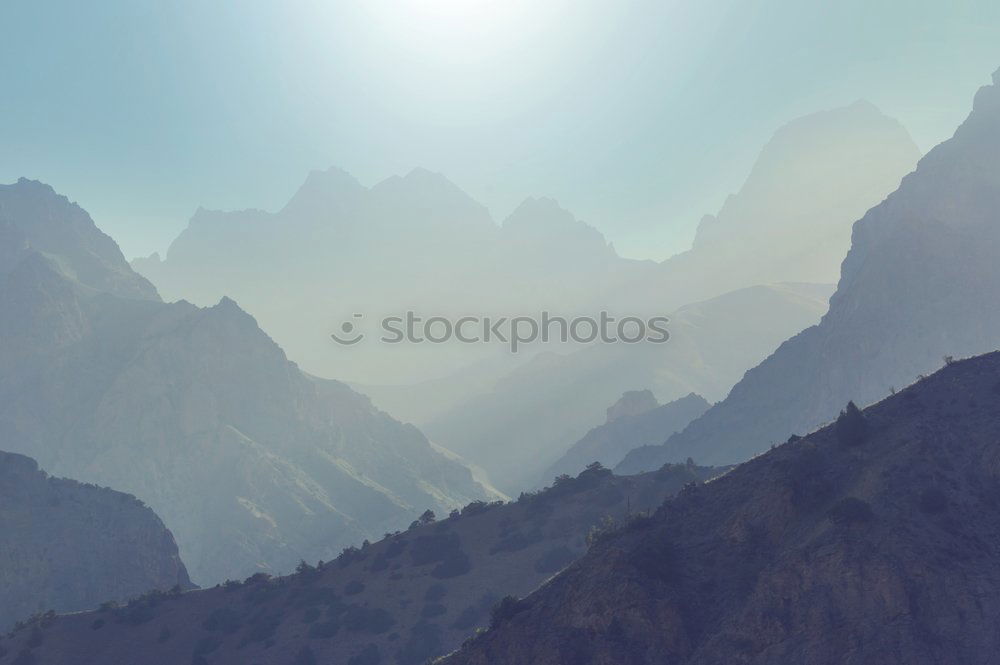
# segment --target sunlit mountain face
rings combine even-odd
[[[0,665],[343,663],[349,665],[645,663],[987,663],[996,651],[997,524],[996,420],[1000,227],[1000,72],[1000,5],[789,1],[401,0],[262,3],[56,2],[5,6],[0,21],[0,149]]]

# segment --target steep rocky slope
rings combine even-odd
[[[341,663],[353,665],[419,665],[458,647],[465,638],[489,623],[491,609],[504,595],[525,595],[586,551],[588,537],[630,513],[651,509],[689,483],[700,482],[716,471],[692,466],[680,466],[622,479],[596,467],[544,491],[505,505],[476,503],[436,522],[427,514],[405,531],[358,549],[347,549],[338,559],[316,567],[302,565],[295,576],[273,579],[260,575],[244,582],[180,595],[152,595],[122,608],[56,618],[27,627],[0,644],[1,664],[29,656],[36,665],[81,665],[140,662],[149,665],[188,663],[220,665],[255,663]]]
[[[106,600],[124,600],[153,589],[167,590],[176,586],[186,590],[192,586],[172,535],[155,514],[132,496],[108,489],[47,476],[32,458],[0,451],[0,624],[0,632],[11,628],[14,622],[48,610],[70,612],[96,608]]]
[[[554,478],[562,474],[574,475],[591,463],[596,461],[609,468],[619,463],[629,451],[640,446],[657,444],[672,433],[680,431],[696,418],[703,414],[711,405],[702,397],[693,393],[663,405],[659,405],[650,391],[629,391],[607,411],[607,422],[589,431],[543,474],[547,478]]]
[[[851,251],[844,262],[840,284],[821,323],[790,339],[735,386],[727,398],[661,447],[635,450],[617,469],[625,473],[656,467],[669,460],[691,457],[706,463],[738,462],[797,432],[808,431],[833,418],[849,398],[865,405],[939,367],[944,356],[967,356],[1000,348],[1000,310],[995,306],[1000,287],[1000,103],[1000,71],[992,84],[978,91],[972,113],[951,139],[931,150],[891,196],[867,213],[854,227]]]
[[[194,580],[203,583],[260,571],[290,571],[301,558],[328,558],[345,546],[399,527],[426,508],[444,511],[492,495],[474,481],[468,469],[438,453],[415,427],[398,423],[340,382],[316,379],[301,372],[237,304],[228,298],[205,310],[185,302],[163,304],[124,263],[91,262],[100,269],[80,282],[76,256],[90,256],[85,235],[107,239],[80,209],[42,184],[23,181],[0,190],[3,268],[0,279],[0,438],[6,448],[35,457],[47,471],[131,492],[149,504],[173,531]],[[70,219],[57,243],[47,229],[60,219]]]
[[[918,665],[995,662],[1000,643],[1000,448],[1000,353],[955,363],[860,414],[849,407],[840,421],[803,439],[790,441],[705,485],[684,490],[649,519],[640,519],[594,545],[586,556],[528,598],[494,613],[494,628],[445,661],[449,665],[505,665],[667,663],[685,665],[721,663],[843,665]]]

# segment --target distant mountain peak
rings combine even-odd
[[[609,423],[622,417],[635,416],[652,410],[659,406],[659,404],[652,392],[647,388],[642,390],[626,391],[618,401],[606,410],[606,422]]]
[[[610,256],[616,255],[602,233],[594,227],[578,219],[551,197],[527,197],[504,221],[501,228],[511,237],[535,241],[542,239],[548,241],[538,246],[550,250],[553,243],[561,243],[557,248],[560,252],[566,251],[567,243],[574,243],[578,250],[585,247],[592,253]]]
[[[396,175],[391,176],[377,183],[371,190],[400,193],[405,192],[409,195],[417,195],[428,198],[444,195],[448,197],[458,197],[480,206],[469,195],[443,173],[433,171],[423,167],[415,167],[402,176]]]
[[[748,371],[727,397],[684,430],[653,449],[633,452],[615,471],[638,470],[693,455],[703,462],[738,461],[756,454],[796,433],[805,432],[834,417],[849,399],[861,404],[873,402],[940,366],[943,357],[981,354],[1000,347],[1000,317],[994,304],[1000,281],[996,255],[1000,240],[997,212],[1000,198],[1000,85],[980,87],[971,113],[948,140],[934,147],[883,201],[866,212],[853,225],[851,248],[843,260],[839,285],[821,322],[786,341],[765,361]]]
[[[353,175],[338,167],[332,166],[325,170],[311,170],[303,183],[281,211],[284,214],[320,214],[352,202],[367,190]]]
[[[408,172],[403,178],[410,181],[426,182],[435,181],[441,183],[453,184],[443,173],[434,171],[423,167],[415,167]]]
[[[583,225],[569,211],[562,207],[553,197],[526,197],[504,221],[504,227],[510,226],[533,225],[541,223],[548,225],[559,223],[565,225]]]

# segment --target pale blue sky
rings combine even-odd
[[[85,206],[131,257],[164,249],[197,207],[278,209],[312,169],[338,165],[368,184],[419,165],[443,173],[489,207],[498,221],[528,195],[548,195],[603,231],[625,256],[662,258],[687,246],[700,215],[717,210],[725,195],[739,186],[760,147],[776,127],[796,116],[866,98],[903,122],[923,150],[947,137],[968,111],[973,93],[1000,65],[1000,2],[744,0],[597,2],[590,0],[372,0],[353,2],[2,2],[0,11],[0,182],[23,176],[45,180]]]

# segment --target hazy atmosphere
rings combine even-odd
[[[601,231],[626,257],[662,259],[689,247],[700,215],[715,211],[740,183],[771,131],[793,117],[866,99],[906,126],[922,152],[949,136],[964,115],[968,91],[983,83],[1000,52],[994,29],[1000,10],[994,2],[676,2],[544,2],[477,0],[375,0],[368,2],[211,3],[79,2],[10,3],[0,22],[0,54],[8,64],[3,74],[0,182],[24,176],[42,179],[82,201],[131,258],[166,249],[196,208],[278,210],[312,169],[343,168],[368,185],[419,166],[445,174],[502,220],[527,196],[550,196]]]
[[[0,461],[0,665],[873,665],[979,665],[996,662],[1000,646],[1000,8],[994,3],[647,2],[419,0],[352,2],[107,2],[19,3],[0,14]]]

